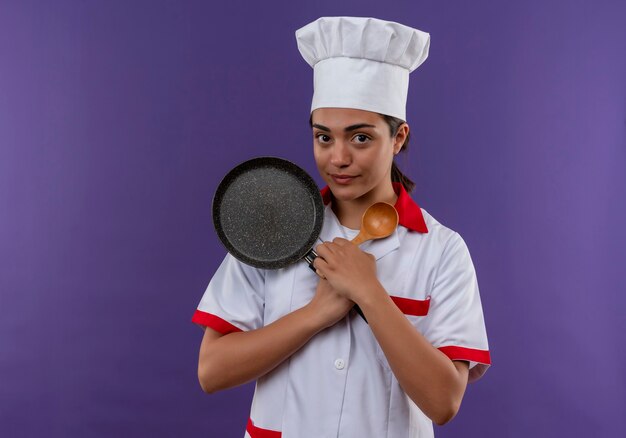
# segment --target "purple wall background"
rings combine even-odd
[[[252,2],[103,1],[0,1],[0,437],[137,436],[167,437],[178,436],[241,437],[253,387],[248,385],[211,396],[203,394],[195,377],[201,332],[189,319],[224,252],[211,226],[210,201],[220,178],[234,165],[255,155],[275,155],[293,160],[316,176],[307,121],[312,89],[312,71],[300,57],[294,39],[295,29],[323,15],[376,16],[418,27],[432,34],[431,58],[412,75],[407,112],[415,142],[402,166],[419,183],[415,198],[438,219],[465,236],[477,268],[494,364],[482,381],[469,387],[460,414],[449,424],[436,430],[437,437],[618,436],[626,435],[625,323],[626,201],[626,3],[617,1],[488,2],[382,1]]]

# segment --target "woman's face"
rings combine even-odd
[[[408,126],[403,125],[395,138],[391,138],[389,127],[381,115],[373,112],[355,109],[333,108],[318,108],[312,114],[314,155],[319,173],[330,188],[335,198],[346,201],[357,199],[365,195],[375,198],[380,194],[386,193],[391,187],[391,167],[394,155],[399,152],[408,131]]]

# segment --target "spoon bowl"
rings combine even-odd
[[[398,224],[399,219],[397,211],[393,205],[383,202],[378,202],[369,206],[363,215],[361,228],[359,234],[351,241],[358,245],[369,240],[384,238],[392,234]]]

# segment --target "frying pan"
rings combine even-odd
[[[274,157],[259,157],[243,162],[227,173],[217,188],[212,205],[214,227],[221,242],[234,257],[246,264],[262,269],[277,269],[285,267],[303,258],[308,262],[311,269],[315,270],[312,264],[317,255],[312,249],[318,238],[322,228],[324,215],[324,206],[318,187],[308,173],[290,161]]]

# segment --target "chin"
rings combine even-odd
[[[349,201],[358,198],[364,194],[360,188],[352,186],[346,186],[334,184],[331,182],[329,185],[330,190],[335,198],[342,201]]]

